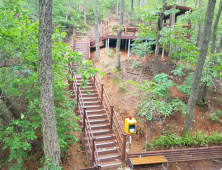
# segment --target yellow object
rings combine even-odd
[[[125,131],[127,134],[131,134],[136,133],[136,127],[137,121],[133,118],[130,120],[129,118],[125,118]]]

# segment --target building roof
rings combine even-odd
[[[176,17],[182,15],[186,13],[186,12],[191,10],[192,12],[192,8],[184,6],[178,6],[177,4],[176,9],[179,9],[179,12],[176,13]],[[165,16],[164,15],[164,20],[169,19],[170,18],[170,14]],[[172,4],[171,6],[167,6],[166,9],[167,10],[173,9],[172,8]]]

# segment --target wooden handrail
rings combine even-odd
[[[96,87],[99,94],[103,94],[101,95],[99,95],[101,99],[103,105],[106,110],[106,113],[107,115],[110,119],[111,124],[109,125],[113,127],[114,132],[116,135],[117,142],[119,146],[120,150],[122,154],[122,158],[124,162],[125,160],[125,156],[126,140],[124,140],[124,136],[126,135],[123,131],[121,127],[117,118],[117,116],[115,112],[114,107],[111,111],[111,106],[112,106],[106,91],[104,87],[101,82],[100,78],[99,77],[97,73],[95,76],[95,82],[94,82]],[[99,89],[100,85],[102,87]]]

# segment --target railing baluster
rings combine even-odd
[[[126,161],[125,160],[126,146],[126,136],[127,136],[124,132],[123,137],[123,144],[122,149],[123,147],[122,157],[122,161]]]
[[[84,106],[84,110],[83,121],[83,132],[85,130],[86,124],[86,108]]]
[[[103,86],[105,85],[101,84],[101,104],[103,100]]]
[[[93,77],[94,85],[95,87],[96,81],[95,75]]]
[[[99,163],[97,166],[97,170],[101,170],[101,165]]]
[[[95,154],[94,156],[95,148],[95,142],[96,138],[93,138],[92,141],[92,162],[96,161],[95,160]]]
[[[114,106],[110,106],[111,108],[110,122],[110,129],[112,129],[113,119]]]
[[[77,97],[77,103],[79,103],[79,89],[80,85],[77,85],[77,91],[76,96],[77,94],[76,99]]]

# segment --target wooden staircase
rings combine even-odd
[[[85,148],[87,155],[87,157],[90,162],[91,166],[95,166],[99,169],[111,169],[119,167],[124,165],[125,160],[126,140],[126,134],[122,130],[114,110],[113,106],[110,105],[109,99],[105,90],[102,84],[98,75],[89,78],[86,86],[81,86],[82,82],[82,79],[80,75],[72,75],[75,80],[71,83],[72,89],[74,93],[74,98],[77,100],[78,106],[76,110],[77,114],[81,119],[80,126],[82,127],[83,135],[83,139],[85,144]],[[78,64],[72,64],[70,65],[76,69],[79,68]]]
[[[90,58],[90,54],[89,45],[87,42],[76,42],[75,45],[75,50],[80,53],[82,53],[83,58],[87,60],[91,59]]]

